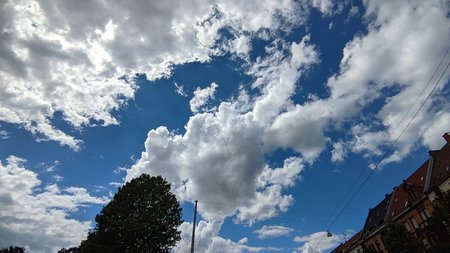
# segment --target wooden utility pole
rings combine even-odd
[[[197,209],[197,205],[198,201],[196,199],[195,202],[194,212],[193,225],[192,239],[191,246],[191,253],[194,253],[195,234],[196,220]]]

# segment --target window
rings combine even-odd
[[[410,221],[413,225],[415,229],[416,227],[416,229],[420,227],[419,226],[415,218],[413,216],[410,220]]]
[[[408,201],[405,202],[405,208],[408,204]]]
[[[410,199],[415,200],[419,197],[418,196],[416,192],[412,190],[408,192]]]
[[[425,214],[424,211],[420,211],[420,214],[422,218],[424,221],[428,218]]]
[[[407,231],[410,232],[411,230],[411,229],[408,223],[406,222],[405,221],[404,225]]]
[[[427,209],[424,209],[423,211],[428,218],[432,217],[431,216],[431,215]]]

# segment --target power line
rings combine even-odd
[[[370,172],[364,180],[359,186],[351,197],[330,224],[327,229],[328,232],[331,228],[349,205],[367,182],[372,175],[382,163],[389,153],[390,153],[406,130],[421,110],[425,104],[434,92],[442,78],[446,72],[450,64],[449,61],[443,72],[434,86],[426,98],[405,127],[385,153],[377,164]],[[447,54],[449,50],[450,46],[449,46],[446,51],[441,61],[427,84],[430,82],[436,72],[439,68],[443,60]],[[315,250],[317,245],[321,243],[325,236],[325,233],[318,242],[314,244],[313,249]],[[410,108],[406,114],[408,114],[417,101],[417,99]],[[359,178],[363,173],[361,173],[357,180],[354,181],[357,182]],[[341,204],[339,202],[338,206]],[[400,120],[399,126],[401,122]],[[353,186],[349,189],[353,188]]]
[[[450,48],[450,46],[448,46],[439,63],[435,69],[433,73],[424,87],[416,98],[414,102],[409,108],[397,125],[391,132],[391,134],[395,133],[395,132],[412,109],[416,104],[423,93],[429,85],[438,71],[440,67],[447,55]],[[362,170],[358,177],[354,180],[352,184],[344,195],[338,203],[338,205],[333,209],[333,213],[338,210],[338,208],[344,201],[348,196],[356,184],[364,174],[367,170]],[[331,219],[332,215],[331,217],[330,215],[330,221]],[[326,224],[329,222],[327,221],[328,222],[324,224]]]
[[[432,75],[425,86],[424,87],[416,98],[414,102],[409,108],[397,125],[391,132],[391,134],[393,134],[401,124],[406,117],[410,112],[424,92],[431,82],[435,75],[439,69],[447,54],[450,48],[450,46],[448,46],[445,52],[445,53],[441,59],[441,60],[435,69]]]
[[[416,98],[413,104],[409,107],[408,111],[404,114],[402,118],[398,123],[396,127],[392,130],[390,134],[393,134],[401,124],[416,104],[423,93],[429,85],[437,72],[438,71],[448,52],[450,48],[450,46],[448,46],[439,63],[435,69],[433,73],[424,87]],[[364,174],[367,171],[364,169],[353,182],[341,199],[339,200],[337,206],[333,209],[332,213],[335,213],[339,208],[339,207],[349,195],[352,191],[356,184]],[[325,224],[326,224],[330,223],[329,222],[335,214],[331,214],[329,218]],[[322,230],[326,229],[326,225],[325,225]]]

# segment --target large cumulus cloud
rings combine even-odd
[[[67,123],[78,129],[86,126],[120,124],[111,112],[118,110],[134,96],[137,88],[133,78],[136,73],[145,73],[148,79],[153,80],[170,75],[173,65],[196,61],[203,62],[226,50],[244,55],[249,52],[247,35],[265,30],[268,34],[281,29],[285,30],[303,21],[302,2],[284,1],[276,5],[269,1],[260,1],[257,5],[235,1],[210,1],[204,0],[180,1],[91,1],[87,2],[59,1],[45,1],[1,1],[0,6],[0,62],[2,66],[0,70],[0,121],[17,124],[34,134],[40,140],[52,140],[76,150],[80,149],[82,141],[55,127],[52,121],[58,111]],[[220,30],[227,26],[233,33],[233,39],[216,44],[220,36]]]
[[[244,91],[235,99],[221,103],[216,110],[193,115],[186,125],[186,133],[179,134],[162,127],[150,131],[141,158],[128,172],[128,179],[143,173],[160,174],[167,177],[173,184],[179,197],[183,200],[191,201],[197,199],[204,202],[200,210],[203,217],[210,221],[219,221],[228,216],[235,216],[235,222],[249,224],[275,216],[289,207],[294,199],[284,191],[300,176],[304,162],[313,163],[331,141],[335,147],[333,161],[343,161],[348,151],[368,155],[380,155],[380,149],[393,141],[401,128],[395,129],[401,118],[415,101],[413,94],[418,94],[433,72],[448,44],[447,31],[449,21],[446,17],[446,7],[439,1],[375,1],[366,1],[365,17],[368,27],[367,34],[357,35],[345,46],[339,72],[331,76],[326,83],[329,90],[328,96],[318,98],[313,96],[307,101],[296,103],[292,99],[301,76],[309,70],[311,66],[320,62],[316,48],[309,43],[309,36],[305,36],[301,41],[290,43],[277,39],[265,48],[266,55],[258,58],[254,61],[244,57],[247,62],[246,73],[254,78],[251,87],[259,91],[258,95],[251,97]],[[448,101],[437,95],[424,109],[410,127],[394,153],[385,162],[400,161],[418,142],[428,145],[431,134],[446,130],[434,123],[426,130],[427,122],[439,122],[447,125],[448,115],[442,111],[448,110]],[[271,168],[266,164],[265,156],[278,148],[294,150],[298,157],[286,157],[283,168]],[[339,131],[350,122],[359,122],[351,125],[345,140],[332,140],[327,137],[327,131]],[[315,6],[322,6],[325,14],[329,8],[316,2]],[[370,106],[369,115],[361,115],[361,113]],[[298,238],[298,242],[308,242],[309,238]],[[311,245],[305,245],[301,250],[311,250]],[[383,106],[373,106],[380,100]],[[329,248],[331,244],[319,248]]]

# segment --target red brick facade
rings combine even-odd
[[[443,190],[450,189],[450,134],[446,132],[443,136],[447,143],[439,150],[429,152],[430,158],[425,162],[412,174],[398,186],[396,186],[391,194],[387,194],[383,200],[375,207],[370,209],[363,230],[353,237],[353,238],[337,247],[333,252],[339,253],[356,252],[350,250],[362,245],[373,249],[378,252],[389,253],[396,253],[394,252],[388,252],[385,248],[380,232],[388,222],[395,222],[404,226],[417,240],[421,242],[427,247],[433,243],[432,239],[428,236],[424,229],[427,225],[427,220],[432,214],[434,209],[432,204],[433,196],[433,192],[438,186]]]

